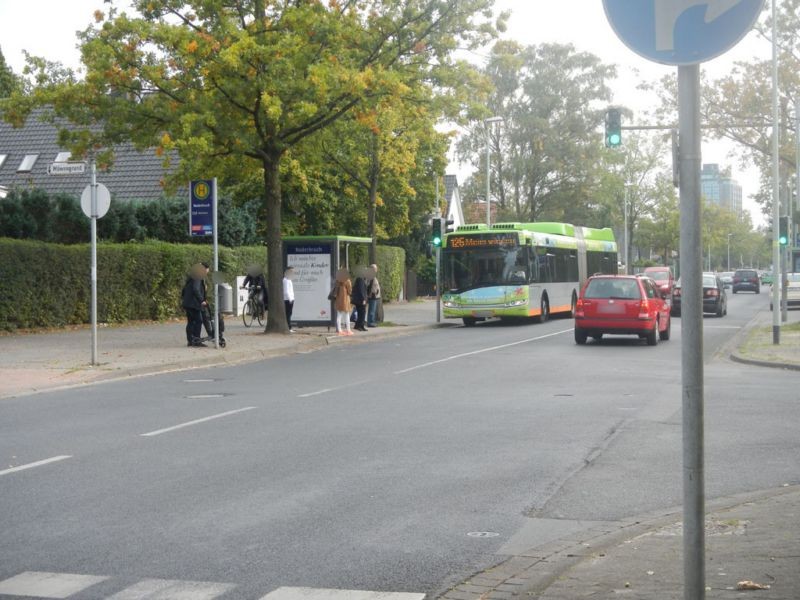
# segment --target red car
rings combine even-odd
[[[674,287],[675,283],[671,268],[664,266],[654,266],[645,268],[644,275],[654,280],[661,291],[665,291],[671,293]]]
[[[589,336],[599,341],[604,334],[621,334],[636,335],[647,340],[648,345],[656,345],[659,340],[669,340],[671,328],[670,305],[665,299],[669,294],[660,290],[656,282],[647,277],[619,275],[597,275],[589,278],[582,290],[576,306],[574,336],[577,344],[585,344]]]

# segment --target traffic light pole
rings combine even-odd
[[[772,16],[772,118],[772,189],[773,243],[773,288],[772,292],[773,316],[773,345],[779,345],[781,324],[780,313],[781,290],[783,282],[780,274],[781,250],[779,239],[780,205],[779,180],[779,153],[780,149],[779,142],[780,133],[779,128],[780,115],[779,110],[778,79],[778,61],[776,7],[776,1],[772,0],[771,12]]]

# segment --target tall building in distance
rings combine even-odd
[[[721,170],[719,164],[703,164],[701,175],[702,194],[708,203],[712,203],[732,211],[740,218],[742,217],[742,187],[736,180],[731,177],[730,169]]]

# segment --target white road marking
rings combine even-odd
[[[260,600],[422,600],[426,597],[424,593],[388,592],[353,590],[328,589],[297,587],[281,587],[266,595]]]
[[[33,468],[56,462],[71,458],[71,455],[62,455],[15,467],[9,468],[0,472],[0,476]]]
[[[210,600],[224,594],[236,586],[232,584],[174,580],[146,579],[111,596],[106,600]]]
[[[395,372],[395,375],[405,374],[412,371],[429,367],[457,359],[489,352],[507,348],[548,338],[574,331],[571,327],[570,329],[557,332],[506,344],[482,349],[466,353],[455,355],[434,361],[426,363]]]
[[[232,415],[258,408],[251,406],[214,415],[191,421],[166,428],[146,433],[140,434],[142,436],[147,437],[151,437],[183,428]]]
[[[30,596],[42,598],[66,598],[91,586],[108,579],[108,577],[59,573],[28,571],[0,582],[0,595],[23,596]]]
[[[302,398],[306,398],[334,391],[334,388],[325,388],[327,389],[320,390],[318,391],[305,394],[302,394],[297,397]]]
[[[717,329],[738,330],[743,328],[740,326],[734,326],[714,325],[704,325],[704,329]]]

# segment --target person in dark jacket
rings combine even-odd
[[[268,310],[268,291],[262,268],[255,266],[249,268],[241,289],[246,289],[252,286],[255,288],[258,294],[258,300],[261,302],[262,310]]]
[[[365,320],[368,296],[365,278],[365,270],[363,267],[356,270],[358,274],[353,285],[352,292],[352,302],[356,310],[356,318],[355,329],[361,331],[367,331],[365,324]]]
[[[201,262],[192,267],[190,274],[187,278],[182,291],[182,306],[186,312],[187,316],[186,334],[188,346],[207,346],[200,340],[203,326],[203,318],[202,311],[207,305],[204,279],[209,269]]]

